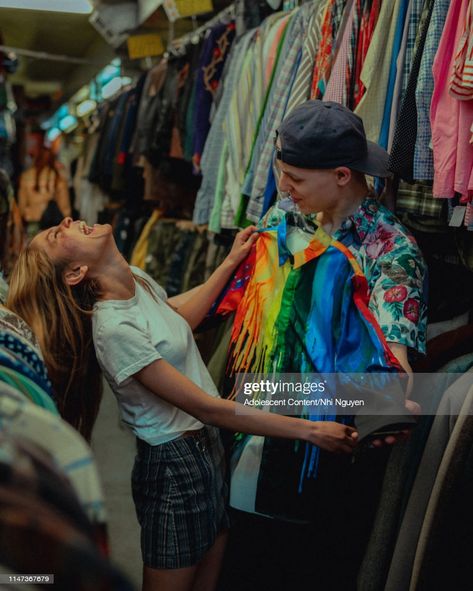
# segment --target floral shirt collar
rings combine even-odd
[[[350,232],[360,246],[368,235],[373,232],[377,222],[377,217],[379,213],[379,203],[375,197],[367,196],[360,205],[357,210],[343,221],[341,227],[334,233],[334,238],[343,242]]]
[[[387,341],[403,344],[422,353],[425,353],[427,314],[426,300],[427,286],[427,273],[424,259],[414,239],[393,213],[369,195],[363,201],[355,212],[344,220],[341,226],[330,239],[341,243],[352,252],[367,280],[370,294],[369,307],[377,319]],[[259,223],[260,228],[276,227],[287,214],[287,210],[276,204]],[[314,215],[308,217],[308,221],[314,221]],[[283,248],[280,252],[283,256],[286,254]]]

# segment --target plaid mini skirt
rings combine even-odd
[[[132,491],[137,517],[141,527],[141,546],[143,562],[148,567],[158,569],[174,569],[192,566],[198,563],[212,546],[218,534],[229,526],[229,519],[226,511],[227,497],[227,488],[224,477],[225,465],[224,452],[218,428],[207,426],[191,435],[187,435],[160,445],[152,446],[137,438],[138,451],[132,474]]]

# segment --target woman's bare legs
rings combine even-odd
[[[228,534],[228,532],[224,531],[218,535],[214,544],[206,553],[200,562],[195,566],[177,569],[155,569],[144,566],[143,571],[143,582],[142,591],[214,591],[217,584]]]
[[[223,559],[226,544],[228,537],[228,530],[225,530],[218,535],[214,544],[199,563],[192,591],[214,591],[217,585]]]

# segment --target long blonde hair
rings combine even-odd
[[[92,337],[92,308],[99,295],[99,289],[96,283],[87,279],[72,289],[63,279],[64,263],[51,261],[47,254],[30,244],[20,254],[11,275],[7,302],[7,306],[25,320],[30,326],[38,339],[58,403],[58,407],[62,417],[78,430],[86,439],[90,441],[93,426],[97,416],[102,395],[102,379],[94,348]]]

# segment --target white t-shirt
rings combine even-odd
[[[188,322],[166,303],[167,296],[164,290],[149,276],[138,268],[131,267],[133,273],[146,279],[156,294],[156,298],[135,281],[135,295],[129,300],[109,300],[96,302],[93,315],[93,337],[97,358],[106,378],[117,398],[120,406],[122,419],[138,437],[151,445],[158,445],[179,437],[184,431],[201,429],[203,424],[190,415],[165,401],[147,389],[132,376],[155,360],[163,359],[209,394],[217,398],[219,394],[201,357]]]

